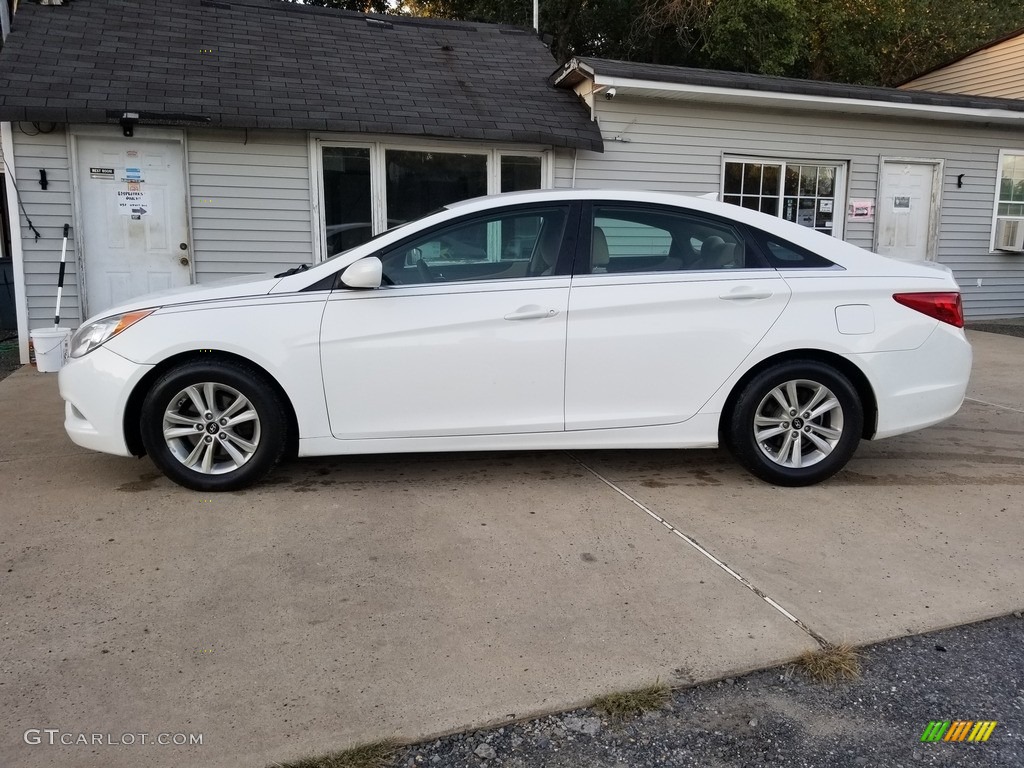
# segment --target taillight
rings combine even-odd
[[[931,317],[959,328],[964,327],[964,321],[961,294],[957,292],[924,292],[920,293],[899,293],[893,295],[894,301]]]

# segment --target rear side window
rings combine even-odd
[[[606,273],[639,273],[734,269],[764,267],[747,248],[747,242],[736,228],[727,223],[692,212],[655,206],[632,205],[627,207],[609,206],[597,204],[593,210],[589,272],[593,274]],[[586,273],[578,267],[578,273]]]
[[[807,249],[771,235],[764,234],[761,239],[762,249],[771,267],[778,269],[825,268],[835,267],[834,263],[823,257]]]

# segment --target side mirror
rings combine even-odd
[[[377,256],[370,256],[359,260],[348,266],[341,274],[341,282],[345,287],[359,289],[369,289],[381,287],[382,281],[382,262]]]

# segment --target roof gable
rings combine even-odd
[[[921,90],[1005,98],[1024,99],[1024,28],[985,44],[951,61],[926,71],[903,83],[900,88],[911,90]]]
[[[360,132],[534,143],[601,150],[600,133],[573,95],[550,87],[546,81],[554,60],[532,32],[508,26],[377,16],[263,0],[79,0],[64,6],[21,5],[0,57],[0,120],[114,123],[127,111],[154,123]]]

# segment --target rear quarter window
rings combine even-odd
[[[836,267],[834,263],[822,256],[810,250],[774,236],[762,233],[759,239],[765,256],[771,267],[776,269],[827,268]]]

